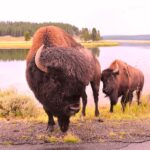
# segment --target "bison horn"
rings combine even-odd
[[[113,69],[113,73],[116,73],[114,74],[119,73],[119,69],[117,67],[114,71]]]
[[[47,73],[48,72],[47,67],[46,67],[41,63],[40,58],[42,50],[44,46],[43,44],[37,51],[36,55],[35,56],[35,63],[38,69],[40,69],[42,71]]]
[[[119,67],[117,63],[116,65],[116,69],[113,70],[114,75],[115,74],[118,74],[119,72]]]

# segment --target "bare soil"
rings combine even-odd
[[[150,119],[145,119],[141,120],[133,120],[131,121],[127,120],[119,121],[106,120],[103,122],[98,122],[98,120],[89,120],[79,121],[76,123],[70,123],[70,127],[68,131],[70,133],[77,136],[81,141],[80,143],[89,143],[112,142],[133,143],[141,143],[146,141],[150,141]],[[53,136],[59,139],[63,139],[63,137],[68,133],[62,133],[59,128],[57,124],[55,125],[55,129],[52,133],[46,131],[47,125],[46,123],[34,122],[22,120],[8,120],[2,119],[4,120],[0,120],[0,145],[12,145],[33,144],[41,144],[48,143],[55,144],[43,137],[49,137]],[[59,140],[54,142],[57,144],[63,143],[63,140]]]

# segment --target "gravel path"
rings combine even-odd
[[[125,143],[123,144],[140,143],[150,141],[150,119],[145,119],[145,120],[123,121],[112,121],[108,120],[101,123],[96,120],[89,121],[79,121],[76,123],[70,123],[70,127],[68,132],[76,136],[80,139],[80,144],[93,143]],[[30,145],[39,144],[43,144],[48,143],[54,145],[58,145],[63,144],[62,138],[68,133],[62,133],[58,127],[58,125],[55,126],[55,129],[53,133],[48,133],[46,130],[47,124],[38,122],[30,122],[23,120],[0,120],[0,145],[15,145],[32,144]],[[47,137],[54,137],[58,140],[54,143],[47,139]]]

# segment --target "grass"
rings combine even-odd
[[[105,46],[117,46],[120,44],[117,42],[105,40],[102,40],[100,41],[86,42],[81,42],[81,44],[87,48],[93,48]]]
[[[64,136],[63,141],[65,143],[73,143],[71,144],[79,143],[81,140],[75,135],[71,133],[67,133],[67,134],[68,135]]]
[[[22,94],[16,93],[18,92],[12,89],[8,89],[10,90],[0,90],[0,116],[2,117],[6,117],[11,116],[9,117],[13,116],[12,117],[16,116],[25,118],[26,117],[34,117],[36,116],[38,111],[37,112],[37,107],[35,103],[34,104],[34,100],[30,97]]]
[[[21,117],[28,120],[42,122],[46,123],[47,121],[47,116],[44,111],[43,108],[40,107],[39,109],[35,103],[35,99],[34,101],[31,97],[21,94],[18,93],[14,90],[11,89],[7,90],[0,90],[0,117],[4,118],[7,117]],[[143,119],[150,118],[150,97],[149,95],[145,96],[147,95],[143,96],[141,102],[143,103],[142,104],[138,106],[136,102],[133,102],[131,106],[129,108],[128,104],[125,113],[122,112],[122,110],[121,106],[119,102],[118,103],[115,107],[114,105],[114,113],[109,113],[109,106],[100,108],[100,113],[101,113],[100,117],[105,120],[128,120]],[[94,107],[90,107],[88,106],[86,110],[86,117],[83,119],[87,120],[91,120],[95,118],[94,115]],[[73,117],[71,117],[71,121],[75,123],[79,123],[77,122],[81,121],[81,111]]]
[[[26,41],[28,42],[24,41],[0,41],[0,49],[29,49],[31,47],[32,43],[32,41]],[[87,48],[93,48],[103,46],[117,46],[118,44],[117,42],[107,41],[101,41],[97,42],[81,42],[81,44]]]
[[[41,135],[37,135],[36,139],[39,140],[40,140],[50,143],[57,143],[55,142],[64,143],[69,143],[73,144],[78,143],[81,141],[77,136],[71,133],[67,133],[67,134],[63,136],[57,137],[53,135],[43,135],[45,134]]]
[[[32,42],[30,41],[25,42],[27,41],[0,41],[0,49],[29,49],[31,46]]]
[[[58,138],[54,136],[50,136],[46,135],[42,134],[44,135],[37,135],[36,139],[39,140],[40,140],[51,143],[61,142],[62,141],[61,138]]]

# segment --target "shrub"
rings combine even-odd
[[[18,94],[15,90],[9,90],[1,91],[0,89],[0,116],[5,117],[9,116],[13,116],[30,117],[34,117],[37,113],[37,109],[36,104],[35,104],[33,99],[30,97],[22,94]]]

